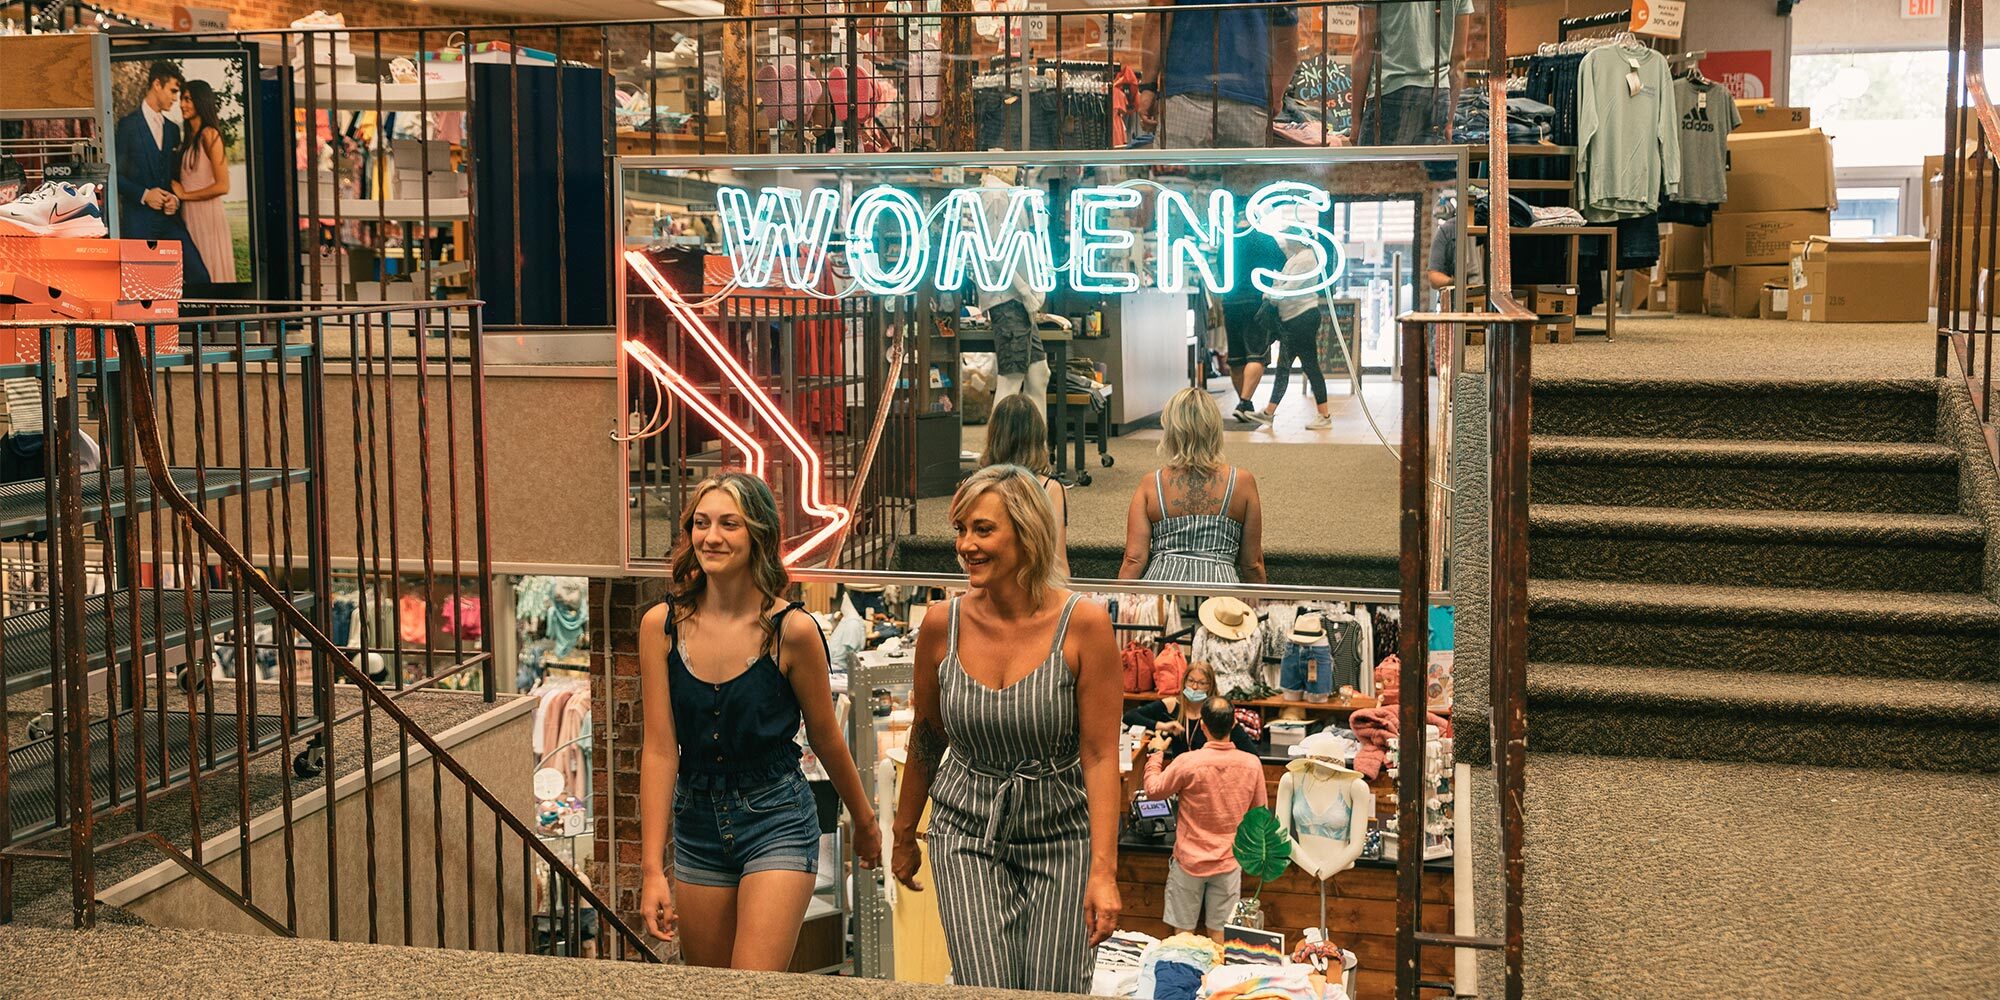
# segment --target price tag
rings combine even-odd
[[[1636,69],[1628,71],[1625,81],[1628,87],[1629,95],[1634,96],[1638,95],[1643,88],[1643,83]]]
[[[1708,107],[1708,92],[1704,90],[1698,93],[1698,109],[1705,112]]]

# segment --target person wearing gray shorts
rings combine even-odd
[[[1257,756],[1238,748],[1230,737],[1234,722],[1233,705],[1225,698],[1211,697],[1201,705],[1201,725],[1208,740],[1200,748],[1179,754],[1169,766],[1161,763],[1170,738],[1155,733],[1144,767],[1146,798],[1156,801],[1178,796],[1176,841],[1165,891],[1164,921],[1176,930],[1188,933],[1205,926],[1210,937],[1220,942],[1224,925],[1231,921],[1240,895],[1241,869],[1234,856],[1233,845],[1238,825],[1251,808],[1269,805],[1262,765]]]

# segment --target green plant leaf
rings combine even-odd
[[[1289,867],[1292,845],[1280,827],[1276,817],[1266,806],[1256,806],[1247,812],[1238,826],[1233,847],[1234,856],[1245,874],[1266,881],[1276,878]]]

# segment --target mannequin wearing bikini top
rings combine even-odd
[[[1292,861],[1316,879],[1327,879],[1354,866],[1364,847],[1368,819],[1375,815],[1375,799],[1364,778],[1331,758],[1314,757],[1291,761],[1277,788],[1276,814],[1280,826],[1293,844]]]

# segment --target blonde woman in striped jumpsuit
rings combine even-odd
[[[913,724],[895,826],[893,873],[911,891],[923,891],[916,877],[922,858],[915,828],[928,798],[933,806],[928,840],[954,982],[970,986],[1084,993],[1092,980],[1093,948],[1116,929],[1120,907],[1115,874],[1119,776],[1116,752],[1122,705],[1122,675],[1109,617],[1102,608],[1065,589],[1055,563],[1057,529],[1051,507],[1035,475],[1017,465],[995,465],[979,470],[956,492],[951,509],[958,556],[967,574],[970,591],[918,633]]]

